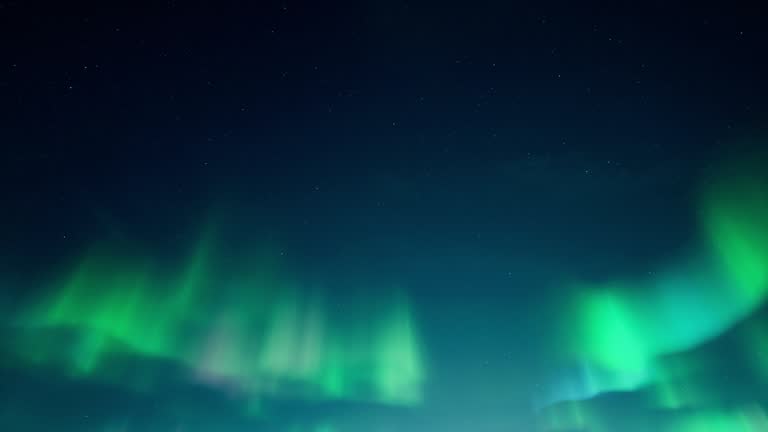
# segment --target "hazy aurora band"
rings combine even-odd
[[[202,230],[195,246],[170,267],[149,253],[127,252],[114,245],[95,246],[77,261],[76,265],[51,280],[45,296],[39,297],[12,318],[16,329],[23,335],[13,349],[24,364],[46,367],[71,377],[99,380],[139,390],[151,390],[163,378],[138,370],[126,379],[124,362],[158,359],[174,365],[196,383],[234,391],[243,397],[254,416],[262,416],[261,402],[271,398],[308,401],[351,401],[412,408],[422,403],[429,368],[425,361],[428,346],[419,336],[417,319],[405,290],[384,288],[380,293],[340,298],[327,289],[311,288],[282,270],[279,260],[260,257],[235,260],[221,258],[215,230]],[[571,284],[558,318],[562,333],[551,336],[559,343],[562,361],[576,366],[566,379],[557,380],[539,405],[543,431],[587,430],[597,432],[614,430],[593,400],[615,391],[639,395],[650,408],[669,412],[669,420],[657,429],[670,432],[754,432],[768,429],[768,420],[762,406],[752,400],[726,406],[711,375],[717,373],[717,363],[695,350],[724,336],[746,319],[747,325],[737,330],[745,360],[758,376],[768,378],[768,332],[764,322],[749,321],[768,296],[768,180],[764,174],[743,164],[715,175],[702,188],[699,211],[702,240],[696,253],[643,277]],[[336,425],[322,423],[315,431],[337,430]]]
[[[122,380],[110,373],[111,362],[117,356],[165,359],[185,367],[191,376],[204,383],[225,384],[251,398],[257,406],[260,397],[286,397],[313,400],[352,400],[398,405],[412,405],[421,401],[421,387],[425,374],[420,345],[407,297],[403,294],[392,295],[373,304],[349,304],[352,314],[330,307],[323,292],[305,290],[277,275],[273,267],[265,262],[250,262],[248,271],[226,274],[218,267],[212,235],[205,235],[178,272],[158,271],[150,260],[113,253],[107,248],[91,251],[72,271],[55,282],[50,295],[17,318],[17,324],[29,331],[55,331],[57,341],[34,337],[19,347],[21,356],[34,363],[63,367],[69,375]]]
[[[713,358],[701,358],[695,349],[733,331],[738,332],[736,338],[742,342],[743,355],[757,374],[764,374],[768,363],[765,356],[765,322],[758,314],[751,318],[764,303],[768,289],[768,177],[759,168],[759,164],[742,162],[728,166],[709,179],[702,189],[699,213],[704,245],[697,255],[644,278],[581,284],[574,287],[575,296],[566,308],[568,318],[562,339],[568,356],[580,365],[575,375],[557,383],[547,399],[552,405],[545,409],[545,430],[574,430],[606,431],[613,429],[602,424],[600,414],[589,400],[608,392],[644,393],[647,404],[657,409],[669,410],[672,419],[662,428],[671,432],[734,431],[763,431],[768,429],[768,418],[761,406],[749,400],[731,409],[723,409],[716,379],[701,379],[724,373],[713,366]],[[748,328],[736,326],[747,319]]]

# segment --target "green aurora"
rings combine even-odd
[[[66,335],[54,343],[43,337],[27,338],[19,350],[22,357],[33,363],[64,368],[67,374],[77,377],[113,378],[117,384],[133,385],[111,371],[112,361],[119,356],[165,360],[180,366],[199,382],[233,386],[253,400],[252,407],[263,397],[363,401],[408,406],[420,402],[425,373],[418,336],[407,297],[402,293],[380,298],[375,304],[362,302],[343,308],[334,308],[321,290],[306,290],[276,274],[274,263],[249,263],[249,270],[227,274],[216,259],[212,236],[206,234],[177,272],[159,271],[148,258],[130,258],[103,248],[88,253],[73,270],[53,283],[48,297],[32,306],[17,318],[17,325],[27,331]],[[152,386],[152,381],[139,380],[142,386]]]
[[[709,179],[702,190],[699,213],[706,246],[702,256],[643,279],[578,285],[574,287],[575,296],[569,305],[562,338],[568,356],[582,365],[576,384],[562,385],[551,400],[553,404],[544,410],[545,430],[612,430],[601,425],[600,414],[590,407],[590,401],[608,392],[645,392],[650,407],[682,413],[665,428],[671,432],[728,431],[768,431],[765,413],[759,404],[743,409],[713,409],[723,404],[716,384],[702,377],[722,375],[722,370],[706,364],[712,359],[695,354],[697,348],[735,332],[747,364],[759,375],[766,378],[766,326],[759,316],[749,320],[764,303],[768,289],[768,180],[757,164],[744,162],[728,166]],[[738,326],[747,319],[748,326]]]
[[[311,288],[288,276],[278,260],[259,256],[237,260],[223,258],[214,230],[203,230],[195,246],[174,266],[143,250],[133,254],[109,244],[91,248],[67,271],[51,279],[45,294],[21,309],[12,322],[22,335],[13,349],[24,364],[56,370],[71,377],[98,380],[141,391],[151,391],[165,379],[139,370],[127,375],[124,363],[150,359],[168,363],[197,383],[223,389],[235,389],[252,415],[263,418],[263,400],[337,401],[413,408],[422,404],[427,377],[426,348],[420,338],[417,319],[405,290],[386,287],[376,294],[335,296],[331,290]],[[611,392],[640,395],[648,408],[670,414],[658,430],[673,432],[765,431],[768,421],[761,405],[748,401],[727,405],[710,376],[718,373],[710,358],[695,350],[734,332],[748,366],[764,379],[768,379],[768,326],[748,319],[764,304],[768,288],[768,178],[742,165],[713,176],[702,190],[699,212],[704,244],[696,255],[645,277],[571,285],[561,318],[560,356],[578,366],[577,378],[557,387],[540,412],[542,431],[614,431],[594,401]],[[316,431],[338,430],[334,424],[321,422]]]

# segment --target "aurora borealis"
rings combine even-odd
[[[201,241],[179,272],[166,278],[157,277],[147,270],[149,263],[143,265],[121,256],[107,256],[106,252],[92,252],[61,282],[54,284],[51,296],[19,315],[19,325],[27,331],[72,330],[72,340],[52,347],[41,339],[41,346],[23,347],[21,354],[31,362],[60,364],[71,374],[78,376],[98,376],[108,373],[110,355],[120,355],[167,359],[182,364],[194,378],[214,383],[225,382],[257,400],[262,394],[290,395],[303,398],[370,400],[390,404],[412,404],[420,401],[424,366],[419,352],[420,347],[407,299],[401,295],[377,300],[376,305],[358,304],[350,305],[357,317],[345,317],[343,311],[330,309],[325,303],[321,292],[307,294],[267,269],[259,270],[259,263],[250,263],[251,271],[233,278],[214,267],[210,239]],[[358,328],[349,328],[348,319],[358,320]]]
[[[611,4],[480,1],[220,2],[174,0],[146,6],[118,2],[79,4],[0,2],[0,149],[0,403],[0,432],[764,432],[768,429],[768,63],[762,54],[768,41],[761,9],[728,5]]]
[[[598,421],[590,420],[576,401],[595,398],[607,392],[644,390],[651,392],[650,403],[671,411],[717,405],[719,390],[697,380],[696,376],[718,373],[714,368],[701,370],[701,358],[686,354],[731,332],[744,332],[737,326],[744,320],[758,320],[757,327],[764,325],[757,311],[763,306],[768,289],[764,272],[768,248],[767,224],[768,182],[759,164],[743,162],[728,167],[709,179],[703,190],[700,210],[703,244],[712,248],[707,257],[706,248],[699,251],[699,265],[681,265],[640,282],[617,282],[600,285],[575,287],[576,298],[563,339],[583,367],[582,373],[554,394],[552,402],[565,402],[564,407],[552,411],[557,419],[552,429],[583,427],[604,430]],[[758,404],[750,407],[757,419],[750,420],[740,413],[702,411],[675,420],[671,431],[726,430],[764,430],[766,414]],[[762,346],[748,344],[741,347],[741,355],[748,358],[762,352]]]
[[[70,379],[99,382],[139,394],[150,394],[168,385],[167,375],[135,367],[145,361],[172,364],[182,380],[233,396],[242,414],[257,424],[268,424],[285,400],[304,404],[331,403],[369,404],[415,410],[429,402],[424,395],[429,375],[429,346],[419,330],[419,318],[405,289],[389,286],[338,296],[332,289],[307,286],[289,272],[282,253],[272,258],[255,252],[233,257],[222,253],[216,229],[203,229],[183,257],[169,260],[134,247],[119,248],[117,244],[92,246],[68,269],[47,279],[45,288],[18,307],[7,323],[18,336],[11,339],[12,367],[31,367]],[[766,376],[765,321],[761,314],[768,288],[764,264],[768,255],[768,203],[766,175],[743,161],[702,179],[699,197],[700,241],[692,257],[677,257],[657,271],[643,277],[565,285],[570,299],[552,303],[560,312],[560,324],[546,339],[563,342],[552,353],[560,364],[573,366],[565,377],[553,374],[546,389],[531,393],[541,431],[613,430],[611,415],[606,417],[599,403],[604,395],[625,394],[640,399],[645,406],[664,413],[665,421],[643,427],[674,432],[721,431],[762,431],[768,423],[760,400],[724,394],[719,383],[723,360],[708,344],[733,344],[734,355],[757,380]],[[324,420],[314,430],[337,430]]]

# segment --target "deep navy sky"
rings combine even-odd
[[[530,399],[537,386],[552,377],[548,332],[557,321],[558,284],[572,279],[642,275],[697,246],[696,191],[702,172],[737,148],[759,145],[768,112],[768,65],[764,53],[768,36],[760,9],[727,4],[674,6],[664,2],[607,5],[477,1],[213,2],[170,0],[147,7],[136,5],[0,2],[0,99],[2,198],[0,265],[7,304],[36,295],[35,283],[69,265],[94,242],[126,242],[171,255],[186,248],[205,222],[222,223],[230,255],[258,241],[286,256],[296,277],[341,288],[363,283],[396,283],[408,287],[420,320],[430,373],[425,404],[412,411],[390,413],[384,408],[290,406],[288,416],[311,418],[313,411],[359,409],[363,425],[370,418],[400,430],[490,431],[528,430],[531,421]],[[215,393],[197,396],[181,390],[156,396],[161,403],[220,404],[202,423],[248,427]],[[68,392],[66,383],[51,383],[33,375],[13,377],[33,394]],[[102,416],[108,420],[124,406],[148,404],[104,391]],[[72,406],[89,405],[100,389],[78,388]],[[153,422],[137,408],[131,411],[139,431]],[[73,420],[63,430],[84,430]]]
[[[96,218],[112,218],[165,232],[185,220],[193,224],[217,196],[247,193],[250,201],[297,210],[274,215],[282,222],[302,212],[335,220],[333,208],[382,208],[403,218],[401,228],[410,236],[408,213],[432,220],[439,215],[462,219],[462,226],[504,224],[526,227],[521,218],[537,224],[562,215],[558,210],[525,212],[532,204],[517,206],[514,218],[500,212],[480,222],[461,209],[485,210],[517,192],[544,205],[568,207],[554,189],[550,200],[537,186],[561,188],[577,183],[618,184],[612,179],[665,182],[653,193],[664,205],[650,205],[639,197],[621,204],[645,213],[680,204],[686,181],[720,149],[752,135],[765,115],[766,65],[760,54],[765,40],[757,11],[638,5],[595,6],[527,5],[373,2],[313,5],[264,2],[220,5],[171,1],[151,8],[104,6],[31,7],[4,2],[2,85],[6,174],[10,174],[12,207],[7,217],[23,228],[35,217],[34,231],[13,240],[29,245],[30,235],[49,247],[52,235],[88,236]],[[522,170],[537,184],[510,187],[485,176]],[[424,192],[439,202],[410,211],[405,191],[420,204]],[[605,204],[605,196],[591,196],[577,208]],[[605,212],[586,211],[580,216],[589,219]]]

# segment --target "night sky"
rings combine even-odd
[[[121,432],[656,432],[766,432],[768,428],[768,33],[761,9],[736,5],[609,4],[477,1],[217,2],[170,0],[143,7],[132,2],[54,3],[1,0],[0,9],[0,427],[2,431]]]

